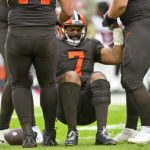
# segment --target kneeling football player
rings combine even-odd
[[[117,142],[109,136],[106,127],[107,119],[108,107],[110,103],[110,85],[105,75],[101,72],[93,72],[94,62],[99,62],[105,64],[117,64],[121,63],[122,56],[123,40],[123,36],[121,30],[116,23],[116,28],[113,29],[114,39],[114,45],[112,49],[106,48],[101,44],[101,42],[93,38],[86,38],[87,27],[86,22],[83,16],[78,12],[74,11],[72,18],[66,22],[62,24],[62,26],[58,28],[59,36],[58,45],[60,54],[57,72],[58,88],[59,98],[57,116],[60,121],[68,125],[68,133],[67,138],[64,144],[66,145],[77,145],[78,141],[78,133],[76,125],[87,125],[97,121],[96,145],[113,145]]]

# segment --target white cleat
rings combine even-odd
[[[128,128],[124,128],[123,131],[113,138],[114,139],[118,142],[125,142],[130,138],[132,138],[136,136],[138,132],[136,130]]]
[[[135,137],[131,138],[128,139],[129,144],[130,143],[139,144],[143,144],[150,143],[150,126],[141,126],[141,131],[139,132],[138,133]]]
[[[43,135],[41,133],[40,128],[39,130],[38,126],[34,126],[33,125],[32,130],[37,133],[36,143],[39,144],[41,144],[43,141]]]
[[[7,142],[4,137],[5,134],[11,130],[9,129],[3,129],[5,130],[0,130],[0,144],[6,144]]]

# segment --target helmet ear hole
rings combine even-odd
[[[60,34],[62,36],[61,34],[63,34],[63,39],[67,41],[65,42],[68,42],[68,44],[75,46],[79,45],[81,41],[83,41],[86,35],[87,31],[87,27],[86,22],[84,16],[81,15],[78,11],[74,10],[72,17],[67,21],[63,23],[61,29],[61,33],[59,30],[58,33],[60,38]],[[81,35],[79,39],[78,40],[74,40],[69,37],[66,31],[66,27],[68,26],[81,26],[82,28]]]

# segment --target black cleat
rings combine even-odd
[[[76,130],[69,130],[68,133],[67,138],[64,144],[66,146],[73,146],[78,144],[78,131]]]
[[[37,133],[36,132],[32,132],[32,134],[30,135],[24,134],[23,139],[23,145],[22,143],[23,148],[29,148],[36,147],[37,146],[36,141]]]
[[[46,146],[55,146],[59,144],[55,141],[56,135],[56,131],[55,130],[50,134],[48,134],[44,129],[43,131],[43,144],[41,145]]]
[[[95,145],[116,145],[117,143],[118,142],[110,137],[109,136],[106,129],[105,129],[98,131],[96,134],[96,140]]]

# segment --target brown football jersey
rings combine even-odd
[[[100,51],[103,47],[103,45],[97,40],[93,38],[86,38],[85,40],[81,42],[78,46],[74,46],[70,45],[64,40],[58,40],[58,47],[60,55],[59,57],[59,61],[58,65],[57,72],[56,76],[58,77],[68,71],[75,71],[81,78],[81,80],[87,80],[93,71],[94,63],[97,62],[101,62],[100,57]]]
[[[10,8],[8,18],[8,25],[12,27],[35,27],[33,26],[42,27],[47,27],[54,26],[56,23],[56,15],[55,10],[56,0],[17,0],[19,1],[13,0],[8,0],[9,8]]]

